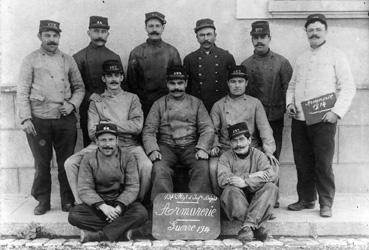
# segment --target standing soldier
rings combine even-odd
[[[73,154],[77,136],[75,111],[79,107],[85,92],[84,85],[78,68],[73,58],[58,49],[61,31],[58,22],[41,19],[38,36],[41,42],[41,48],[31,53],[24,59],[21,67],[17,95],[17,101],[22,129],[26,132],[27,139],[34,158],[35,170],[35,175],[32,188],[32,195],[39,203],[34,210],[35,215],[45,214],[50,208],[51,181],[50,164],[52,157],[52,147],[56,151],[62,210],[67,212],[73,206],[74,200],[69,186],[64,167],[65,160]]]
[[[164,30],[166,22],[164,15],[158,12],[145,13],[145,25],[148,36],[148,38],[145,43],[143,43],[132,50],[129,57],[128,67],[127,71],[128,87],[129,91],[138,95],[140,99],[145,117],[146,117],[154,101],[167,94],[166,81],[166,71],[169,66],[181,65],[181,61],[180,56],[176,48],[166,42],[162,41],[161,36]]]
[[[282,143],[282,135],[284,123],[285,99],[287,88],[292,75],[292,68],[288,60],[282,56],[270,50],[269,46],[271,39],[269,25],[268,21],[257,21],[252,24],[252,30],[250,33],[252,38],[252,42],[255,49],[254,54],[241,63],[246,67],[248,76],[248,84],[246,92],[248,94],[259,99],[262,103],[266,112],[268,120],[273,131],[273,134],[276,145],[276,150],[273,155],[278,159],[279,159]]]
[[[215,45],[216,35],[214,21],[207,18],[198,20],[194,29],[198,41],[200,45],[200,48],[186,56],[184,60],[184,66],[186,69],[188,76],[188,86],[186,92],[202,100],[209,113],[213,105],[213,104],[227,94],[227,78],[229,69],[236,64],[232,55],[227,51],[218,47]]]
[[[297,170],[297,191],[299,199],[296,203],[290,204],[288,210],[298,211],[304,209],[314,208],[316,199],[317,191],[319,195],[320,216],[325,217],[331,217],[333,201],[335,193],[335,184],[332,163],[334,153],[336,128],[338,119],[342,119],[345,114],[348,110],[356,91],[355,86],[349,64],[345,56],[341,51],[326,44],[327,24],[325,16],[321,14],[313,14],[308,16],[305,26],[307,37],[310,45],[309,49],[297,58],[293,76],[289,84],[286,100],[287,106],[287,112],[292,119],[291,134],[294,158]],[[336,94],[337,100],[333,108],[324,115],[321,122],[307,126],[300,102],[321,96],[332,92]]]
[[[103,82],[101,77],[102,73],[102,65],[105,60],[117,60],[121,62],[119,55],[118,55],[106,47],[105,46],[109,33],[108,18],[97,16],[91,16],[87,33],[91,41],[89,45],[75,54],[73,56],[78,66],[85,84],[86,92],[84,99],[79,110],[80,120],[80,126],[82,130],[84,147],[87,147],[91,142],[88,133],[87,125],[88,117],[87,113],[89,106],[89,100],[91,95],[95,93],[98,94],[102,94],[105,89],[105,83]]]
[[[292,68],[288,60],[282,56],[270,50],[269,44],[270,46],[271,39],[269,25],[268,21],[257,21],[252,24],[252,29],[250,33],[252,38],[252,42],[255,49],[254,54],[245,60],[242,65],[246,66],[248,77],[248,84],[246,92],[250,95],[259,99],[262,103],[265,110],[270,125],[273,131],[273,135],[276,146],[276,150],[273,155],[279,160],[282,144],[283,128],[284,124],[285,102],[286,93],[292,74]],[[274,207],[279,207],[279,202],[277,201]]]

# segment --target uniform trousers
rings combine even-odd
[[[321,122],[313,125],[307,126],[305,121],[300,121],[293,119],[291,127],[291,133],[293,149],[293,153],[297,171],[297,192],[300,200],[308,202],[316,200],[316,194],[318,191],[320,205],[332,206],[335,193],[335,184],[332,163],[335,146],[336,123],[325,123]]]
[[[80,123],[80,127],[82,132],[83,138],[83,146],[86,147],[91,143],[91,142],[88,131],[88,114],[89,104],[89,100],[85,98],[82,102],[79,109]]]
[[[147,196],[151,187],[151,179],[152,163],[146,154],[141,146],[129,146],[125,147],[121,146],[120,149],[134,155],[137,162],[140,182],[140,190],[138,196],[139,201],[144,201],[146,194]],[[71,189],[75,198],[77,204],[83,203],[79,197],[78,192],[78,175],[80,164],[83,158],[83,156],[97,149],[97,145],[93,143],[88,146],[70,157],[65,161],[65,169]]]
[[[243,227],[249,226],[253,229],[257,229],[272,216],[273,207],[277,198],[278,188],[275,184],[271,183],[265,183],[261,188],[251,193],[247,187],[242,189],[234,186],[229,186],[225,187],[220,197],[221,206],[227,218],[232,221],[234,219],[238,220],[243,222]]]
[[[276,149],[274,153],[274,156],[279,160],[280,155],[282,146],[283,131],[284,123],[284,118],[276,120],[272,121],[269,121],[269,123],[273,131],[273,136],[275,141],[276,147]]]
[[[127,207],[125,211],[116,219],[110,223],[106,220],[107,218],[104,213],[93,206],[90,206],[84,203],[76,206],[71,209],[68,218],[69,223],[79,228],[84,230],[95,231],[103,231],[107,238],[111,241],[115,241],[123,237],[124,233],[130,229],[139,227],[148,219],[148,215],[147,211],[143,205],[138,202],[134,202]],[[110,202],[105,202],[109,205],[113,205]]]
[[[37,133],[36,137],[30,134],[27,134],[27,140],[34,158],[35,172],[31,193],[34,198],[45,205],[50,205],[51,185],[50,163],[52,158],[52,148],[55,148],[58,170],[58,178],[60,186],[61,205],[75,202],[69,185],[64,167],[64,163],[67,158],[73,154],[76,143],[77,135],[75,114],[72,113],[67,116],[63,116],[59,119],[42,119],[35,117],[32,118],[32,122]]]
[[[159,144],[162,159],[154,162],[152,173],[152,183],[151,202],[155,199],[156,195],[160,193],[173,193],[173,175],[174,177],[176,167],[183,167],[188,169],[189,177],[189,181],[188,188],[190,193],[211,193],[211,189],[209,175],[209,167],[208,160],[197,160],[195,157],[196,152],[195,145],[185,146],[187,147],[173,146],[165,144]]]

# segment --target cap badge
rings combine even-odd
[[[104,125],[103,130],[109,130],[111,129],[107,126],[105,126]]]
[[[50,27],[57,28],[57,25],[54,23],[48,23],[47,26]]]

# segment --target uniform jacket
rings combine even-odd
[[[228,93],[227,78],[228,80],[228,72],[231,67],[235,65],[235,61],[233,57],[229,52],[218,47],[215,46],[211,49],[209,54],[206,54],[205,50],[201,48],[187,55],[184,60],[184,67],[185,67],[189,78],[186,92],[202,100],[209,113],[214,103],[223,97]]]
[[[292,75],[292,67],[287,59],[280,55],[269,50],[269,52],[265,55],[261,56],[254,54],[241,63],[246,67],[248,76],[248,83],[246,93],[260,100],[264,107],[269,121],[275,121],[273,120],[283,119],[285,110],[285,100],[287,88]]]
[[[77,64],[84,82],[86,90],[85,100],[89,100],[88,99],[92,93],[100,94],[104,92],[106,84],[102,80],[102,65],[105,60],[117,60],[121,62],[119,55],[118,55],[106,47],[104,46],[96,46],[91,42],[87,47],[81,50],[75,54],[73,56]]]
[[[214,135],[214,131],[211,119],[201,100],[188,94],[185,94],[182,100],[176,100],[169,95],[164,96],[155,102],[152,107],[146,120],[143,132],[143,142],[145,150],[148,155],[152,152],[159,149],[158,143],[164,143],[169,145],[186,146],[195,144],[197,149],[202,149],[208,153],[213,142]]]
[[[58,108],[66,101],[72,103],[78,109],[84,96],[85,90],[81,76],[77,66],[73,58],[58,49],[55,53],[51,53],[45,50],[42,47],[27,56],[23,61],[20,71],[19,82],[17,92],[17,100],[20,120],[21,122],[34,116],[43,119],[58,119],[61,115]]]
[[[108,157],[104,155],[97,149],[83,157],[78,174],[78,190],[79,196],[83,202],[89,205],[97,205],[104,202],[119,202],[127,206],[136,200],[139,190],[139,181],[137,163],[135,157],[118,149],[112,156]]]
[[[215,103],[211,112],[211,117],[214,125],[215,135],[214,145],[224,149],[230,148],[230,142],[227,127],[241,122],[246,122],[251,136],[251,146],[256,147],[262,147],[264,152],[273,154],[276,148],[272,130],[266,116],[263,106],[259,100],[251,96],[245,95],[235,98],[230,98],[228,95]]]
[[[154,101],[155,101],[168,93],[166,85],[166,71],[168,67],[176,65],[181,65],[181,61],[180,56],[176,48],[169,44],[161,40],[155,41],[147,39],[147,41],[133,49],[130,54],[129,59],[127,72],[128,88],[129,91],[138,95],[143,106],[145,115],[149,110]]]
[[[239,158],[231,149],[227,151],[221,155],[218,161],[218,170],[217,177],[220,188],[224,188],[228,185],[228,179],[232,176],[238,176],[244,179],[247,185],[246,189],[248,189],[252,192],[257,190],[261,187],[266,183],[275,181],[277,179],[279,170],[278,166],[272,167],[269,162],[269,161],[264,153],[255,148],[250,147],[248,156],[243,159]],[[264,172],[268,174],[268,179],[266,180],[252,175],[257,172]]]
[[[297,111],[296,120],[306,120],[302,111],[301,102],[307,100],[331,93],[336,93],[337,100],[332,110],[335,113],[341,118],[342,118],[348,110],[356,91],[355,85],[349,64],[345,56],[341,51],[326,44],[322,44],[319,48],[315,49],[310,48],[297,58],[293,75],[288,87],[286,105],[292,103],[296,105]]]
[[[135,146],[139,145],[138,140],[138,135],[141,133],[143,125],[143,114],[140,102],[137,95],[122,90],[118,95],[113,95],[106,89],[105,92],[101,95],[102,101],[99,102],[91,101],[88,112],[88,128],[90,139],[94,142],[95,138],[96,126],[102,121],[108,121],[117,125],[118,131],[119,146]]]

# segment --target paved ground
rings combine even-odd
[[[78,239],[66,239],[62,238],[54,239],[41,238],[33,240],[13,239],[4,239],[0,240],[0,249],[43,249],[47,250],[54,249],[58,250],[67,249],[86,249],[90,250],[95,249],[127,249],[140,250],[145,249],[168,250],[187,250],[194,249],[198,250],[202,249],[211,250],[235,249],[239,250],[244,249],[271,249],[275,250],[284,249],[369,249],[369,238],[359,237],[355,238],[339,237],[326,237],[314,239],[312,238],[302,238],[280,237],[282,238],[270,239],[264,242],[254,241],[244,244],[236,239],[232,238],[220,240],[196,241],[159,241],[141,240],[125,242],[118,242],[114,243],[106,242],[92,242],[81,244]]]
[[[0,196],[0,249],[164,249],[168,250],[203,249],[369,249],[369,194],[337,194],[333,211],[334,215],[332,218],[320,218],[318,204],[315,209],[298,212],[287,211],[286,207],[289,203],[295,201],[296,197],[281,197],[281,208],[275,210],[276,219],[268,223],[273,237],[264,243],[256,241],[243,244],[235,238],[240,224],[237,223],[222,222],[222,234],[218,240],[202,241],[152,241],[144,239],[134,241],[113,243],[103,242],[79,244],[79,230],[68,224],[67,219],[67,213],[61,212],[59,200],[52,200],[52,210],[42,216],[33,216],[33,209],[37,202],[29,196],[13,195]]]

